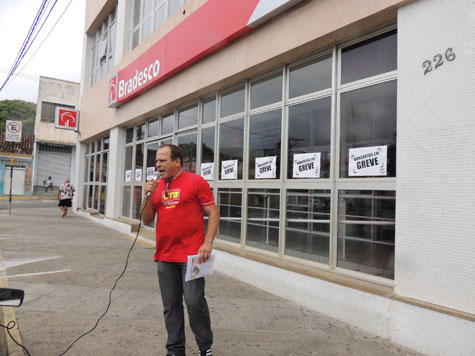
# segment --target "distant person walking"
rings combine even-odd
[[[61,184],[58,191],[57,200],[59,201],[58,205],[63,214],[62,213],[62,217],[66,217],[67,216],[68,208],[72,206],[72,199],[74,195],[75,189],[73,185],[70,182],[69,178],[66,178],[63,184]]]
[[[45,190],[46,193],[49,187],[52,192],[53,184],[52,178],[50,175],[48,178],[43,181]]]

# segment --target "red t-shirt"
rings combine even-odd
[[[152,197],[152,203],[157,212],[158,218],[156,229],[156,252],[154,258],[155,261],[176,262],[187,262],[187,256],[196,254],[201,246],[204,242],[204,222],[203,207],[211,205],[215,203],[213,194],[208,183],[200,176],[190,172],[182,171],[176,178],[169,183],[168,192],[168,197],[165,196],[165,190],[167,181],[162,179]]]

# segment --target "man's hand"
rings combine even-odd
[[[160,179],[152,179],[148,181],[147,180],[145,187],[145,194],[147,195],[148,193],[153,194],[157,187],[160,181]]]
[[[151,199],[149,199],[149,194],[152,195],[155,191],[160,181],[159,179],[153,179],[146,182],[145,189],[145,198],[144,198],[140,209],[142,217],[142,221],[144,225],[148,225],[154,220],[155,216],[155,211],[153,208]]]
[[[211,254],[213,248],[211,244],[210,244],[205,241],[202,245],[198,251],[198,253],[200,256],[199,263],[201,263],[206,262],[209,258]]]

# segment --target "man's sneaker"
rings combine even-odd
[[[199,350],[198,356],[212,356],[212,352],[211,347],[210,349],[204,350]]]

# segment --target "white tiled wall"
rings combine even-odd
[[[417,299],[468,313],[475,314],[475,0],[421,0],[398,10],[398,68],[397,187],[395,292],[399,295]],[[434,57],[440,53],[443,57],[443,65],[434,70]],[[453,61],[446,61],[445,51],[452,47],[456,57]],[[431,61],[433,70],[424,75],[423,63],[426,59]]]

